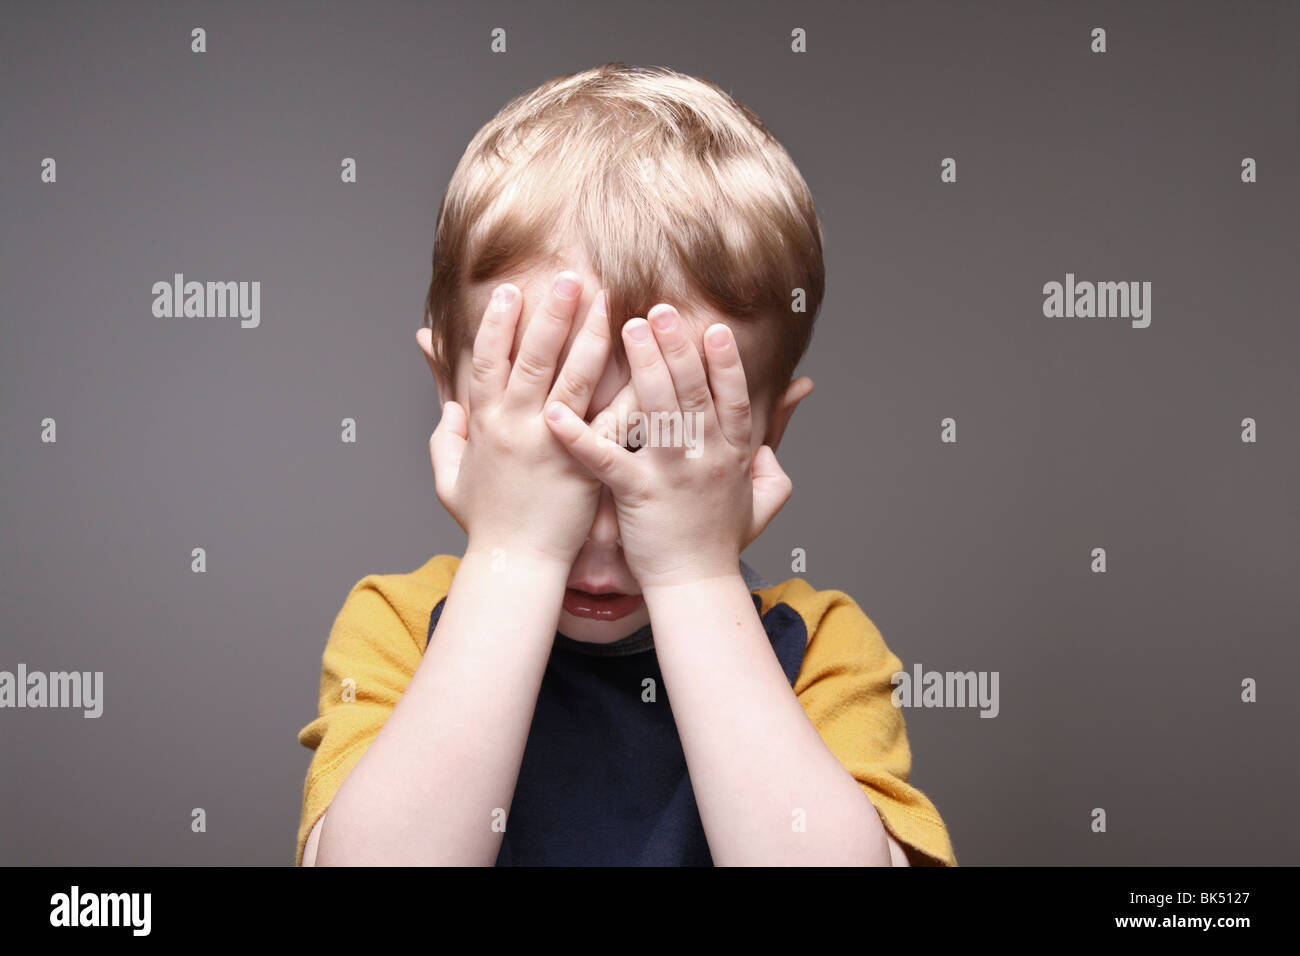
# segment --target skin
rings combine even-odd
[[[641,590],[620,547],[617,513],[610,490],[605,488],[589,521],[585,511],[575,522],[590,529],[572,564],[569,585],[588,584],[626,594],[639,594]],[[626,360],[615,353],[601,369],[585,368],[582,373],[592,380],[586,418],[593,421],[620,408],[630,411],[639,408]],[[753,399],[754,418],[753,451],[765,443],[775,450],[797,406],[813,389],[813,380],[801,376],[778,395],[758,394]],[[447,424],[463,439],[468,440],[460,411],[472,408],[472,351],[468,349],[458,358],[455,388],[439,375],[433,359],[432,333],[422,328],[416,336],[435,380],[445,417],[450,410],[452,418]],[[646,607],[616,621],[597,621],[561,612],[559,631],[576,640],[605,644],[629,635],[650,621]],[[565,261],[573,264],[582,284],[576,315],[561,351],[561,362],[565,362],[583,330],[583,318],[600,305],[599,281],[580,251],[571,248]],[[556,271],[541,265],[502,279],[523,292],[525,302],[544,303]],[[739,324],[734,331],[743,354],[754,354],[762,346],[754,328]],[[689,320],[701,332],[708,323],[723,319],[719,313],[703,309]],[[532,316],[525,313],[515,330],[511,357],[516,356]],[[478,288],[485,312],[493,285]],[[442,499],[463,529],[467,526],[455,506]],[[445,467],[449,467],[455,453],[453,449]],[[449,403],[460,409],[448,409]]]
[[[830,752],[791,691],[739,572],[739,555],[788,500],[793,487],[775,458],[775,447],[812,381],[799,378],[773,397],[748,394],[741,356],[757,344],[719,315],[697,308],[687,317],[665,302],[625,324],[618,357],[594,274],[575,256],[578,268],[556,275],[545,267],[519,273],[501,284],[514,298],[488,300],[472,350],[459,358],[455,390],[435,374],[444,412],[430,443],[438,498],[467,532],[467,547],[429,647],[400,701],[309,837],[303,864],[493,864],[502,834],[490,824],[494,810],[507,814],[555,630],[592,643],[618,640],[649,621],[712,857],[717,864],[906,865],[907,860],[858,784]],[[696,457],[679,447],[645,447],[634,453],[610,440],[608,412],[628,408],[698,414],[703,425]],[[574,617],[561,607],[565,586],[600,583],[644,600],[638,611],[614,622]],[[429,331],[421,329],[419,343],[434,369]],[[800,832],[790,824],[800,812],[808,825]]]

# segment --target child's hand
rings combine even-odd
[[[562,402],[548,406],[546,420],[558,438],[613,493],[625,559],[642,589],[739,574],[739,554],[766,526],[790,497],[792,486],[768,445],[751,454],[751,414],[746,382],[737,345],[729,328],[719,322],[705,331],[704,344],[708,373],[681,317],[671,307],[658,306],[650,312],[653,322],[635,318],[624,325],[623,337],[640,412],[679,412],[694,447],[655,447],[653,442],[633,453],[585,424],[583,410]]]
[[[509,282],[497,288],[489,302],[474,342],[468,413],[459,403],[448,401],[429,443],[438,498],[467,533],[470,551],[499,552],[508,562],[513,555],[572,563],[588,535],[599,498],[601,484],[567,454],[543,421],[543,409],[556,400],[585,417],[592,390],[606,363],[610,345],[603,295],[598,295],[557,379],[556,365],[571,328],[581,295],[581,283],[575,272],[561,273],[526,327],[513,366],[510,357],[522,304],[521,292]]]

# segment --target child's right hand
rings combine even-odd
[[[491,554],[510,562],[511,556],[572,564],[590,532],[602,484],[570,456],[545,423],[542,413],[556,399],[583,417],[610,353],[610,335],[603,294],[597,296],[557,378],[556,367],[581,299],[581,281],[575,272],[561,272],[527,325],[512,366],[511,352],[523,303],[521,291],[509,282],[498,287],[490,299],[474,342],[468,411],[457,402],[447,401],[429,444],[438,498],[469,536],[467,552]]]

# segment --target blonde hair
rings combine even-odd
[[[787,385],[807,346],[824,291],[822,236],[809,189],[788,154],[752,111],[711,82],[663,68],[610,63],[554,79],[512,100],[475,135],[455,169],[439,209],[424,323],[433,329],[436,367],[454,384],[456,357],[471,344],[478,318],[470,290],[513,269],[556,261],[568,243],[579,243],[607,294],[612,330],[663,300],[683,307],[706,302],[730,319],[763,322],[762,355],[746,365],[751,391]],[[793,310],[797,290],[803,290],[802,311]]]

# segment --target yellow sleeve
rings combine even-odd
[[[804,620],[810,636],[793,690],[826,744],[864,789],[890,834],[908,849],[913,865],[958,865],[947,830],[934,805],[921,791],[909,784],[911,757],[902,711],[892,703],[892,676],[903,669],[900,659],[890,651],[876,626],[848,595],[834,590],[817,591],[798,578],[762,593],[764,612],[777,603],[787,603]]]
[[[318,716],[299,732],[298,743],[315,751],[305,779],[295,861],[300,866],[307,837],[334,797],[342,783],[380,731],[410,681],[424,653],[429,616],[436,602],[445,596],[456,561],[441,555],[409,575],[368,575],[353,587],[334,622],[322,658]]]

